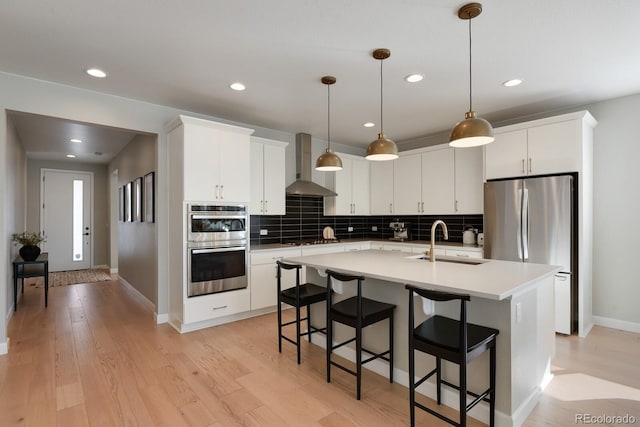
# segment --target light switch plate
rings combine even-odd
[[[373,232],[377,231],[378,227],[377,229],[377,226],[372,226],[371,229],[371,231],[375,231]]]
[[[351,226],[348,227],[348,232],[353,232],[353,227]]]
[[[267,236],[268,234],[268,230],[266,229],[260,229],[260,236]]]

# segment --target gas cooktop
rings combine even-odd
[[[294,246],[318,245],[323,244],[340,243],[340,239],[317,239],[319,240],[298,241],[294,241],[284,242],[285,245]]]

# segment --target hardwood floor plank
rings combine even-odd
[[[70,407],[60,410],[56,413],[56,417],[57,425],[61,427],[85,427],[91,424],[87,412],[86,405],[80,404],[75,406]],[[49,426],[52,424],[48,424]]]
[[[171,401],[160,386],[150,386],[141,390],[142,397],[155,425],[160,426],[174,427],[189,426],[187,419],[183,417],[180,410],[173,405]]]

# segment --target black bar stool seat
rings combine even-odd
[[[310,321],[311,317],[311,305],[320,302],[325,301],[327,297],[327,291],[324,287],[311,283],[301,283],[300,276],[302,266],[298,264],[290,264],[279,261],[277,261],[278,323],[278,340],[279,352],[282,352],[282,339],[296,345],[297,353],[297,364],[301,363],[300,337],[307,336],[310,343],[312,334],[318,332],[325,333],[326,328],[317,328],[311,325]],[[296,281],[295,286],[282,290],[282,269],[289,270],[296,269]],[[284,323],[282,321],[282,308],[281,303],[285,303],[295,308],[296,312],[296,319],[292,321]],[[296,324],[296,338],[295,340],[283,335],[283,327],[293,324]],[[301,322],[307,320],[307,332],[301,332]],[[300,308],[306,306],[306,317],[301,317],[301,313]]]
[[[410,414],[411,426],[415,426],[415,408],[417,407],[455,426],[466,427],[467,412],[482,400],[490,404],[490,427],[494,426],[495,418],[496,337],[500,332],[496,329],[478,325],[467,322],[466,304],[470,299],[469,295],[450,293],[423,289],[410,285],[405,285],[409,291],[409,368]],[[424,382],[436,373],[437,404],[441,405],[441,384],[446,385],[459,391],[459,409],[460,413],[458,422],[439,413],[415,401],[415,388]],[[414,323],[414,293],[434,301],[460,300],[460,321],[439,315],[433,315],[416,327]],[[489,389],[479,394],[467,390],[467,364],[488,350],[490,351],[489,370]],[[436,357],[436,367],[416,382],[415,378],[415,349]],[[441,359],[459,364],[459,386],[442,379],[441,370]],[[471,403],[467,404],[467,394],[475,398]]]
[[[365,276],[351,275],[327,270],[327,344],[326,348],[327,356],[327,382],[331,382],[331,366],[335,366],[352,375],[356,376],[357,384],[357,400],[361,399],[361,373],[362,365],[376,359],[381,359],[389,362],[389,381],[393,384],[393,320],[395,305],[362,297],[362,284]],[[386,319],[389,319],[389,349],[379,353],[364,348],[362,344],[362,328]],[[354,341],[356,342],[356,372],[332,360],[331,353],[336,349]],[[357,281],[357,295],[335,303],[332,302],[332,279],[344,282]],[[355,337],[334,345],[333,340],[333,328],[332,324],[334,321],[355,328]],[[372,357],[362,360],[362,352],[368,353]]]

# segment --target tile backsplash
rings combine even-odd
[[[323,228],[328,225],[333,228],[338,239],[359,238],[365,238],[388,239],[393,233],[388,224],[396,219],[411,224],[412,240],[429,240],[432,223],[440,218],[447,224],[450,242],[462,242],[462,235],[465,226],[470,225],[482,232],[483,222],[483,215],[423,215],[401,216],[395,215],[373,216],[325,216],[323,210],[323,197],[305,197],[288,195],[286,199],[286,214],[281,216],[251,215],[250,220],[250,239],[252,244],[285,243],[299,241],[311,241],[321,239]],[[442,229],[438,227],[436,239],[442,240]],[[259,230],[267,230],[267,236],[261,236]],[[372,227],[377,227],[377,231],[372,231]],[[352,232],[348,231],[348,227],[352,227]]]

